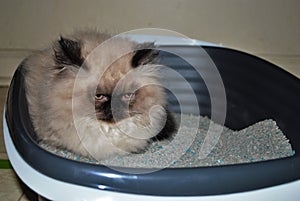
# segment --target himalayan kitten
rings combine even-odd
[[[24,72],[27,101],[30,115],[38,140],[51,145],[65,149],[78,154],[99,160],[118,155],[122,155],[130,153],[138,153],[146,149],[150,141],[169,137],[175,129],[174,121],[167,109],[166,95],[164,89],[160,84],[159,67],[155,62],[158,56],[158,51],[154,49],[153,44],[139,44],[126,38],[116,37],[94,31],[81,31],[67,37],[61,37],[48,48],[37,52],[25,59],[22,65]]]

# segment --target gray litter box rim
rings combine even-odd
[[[27,110],[27,106],[24,89],[23,70],[20,66],[16,71],[10,86],[8,97],[6,103],[6,119],[12,140],[21,157],[33,168],[39,172],[49,177],[62,181],[78,185],[90,187],[99,190],[99,185],[104,190],[137,194],[161,196],[187,196],[216,195],[249,191],[273,186],[295,181],[300,179],[300,158],[296,151],[296,155],[292,157],[268,161],[245,164],[192,168],[168,168],[146,174],[130,174],[117,171],[104,166],[84,163],[63,158],[46,151],[39,147],[34,138],[34,133]],[[299,80],[283,70],[281,73],[298,83],[299,87]],[[202,47],[208,51],[221,50],[217,47]],[[128,172],[137,172],[142,169],[123,168]],[[225,48],[221,48],[224,53],[234,51],[238,54],[242,53]]]

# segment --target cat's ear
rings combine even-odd
[[[83,64],[84,60],[81,54],[81,45],[79,41],[77,41],[60,37],[60,38],[58,41],[58,46],[59,47],[55,48],[55,57],[58,64],[77,66],[79,67]]]
[[[138,50],[134,52],[134,56],[132,57],[131,64],[133,68],[137,67],[141,65],[145,65],[151,63],[152,63],[158,60],[159,52],[155,47],[153,43],[143,43],[145,44],[138,45],[137,48]]]

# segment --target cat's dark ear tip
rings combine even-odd
[[[70,65],[75,64],[73,65],[81,66],[83,62],[83,59],[81,55],[81,46],[80,41],[76,41],[71,39],[68,39],[60,35],[58,42],[59,46],[59,48],[60,49],[56,50],[56,56],[58,63],[62,64],[66,64]]]
[[[134,68],[139,66],[148,64],[153,63],[158,60],[159,56],[159,51],[154,44],[155,43],[145,43],[137,46],[137,50],[136,50],[131,62],[132,66]]]
[[[70,39],[67,38],[61,35],[60,34],[58,41],[59,45],[65,50],[68,48],[72,47],[73,46],[77,46],[78,48],[79,44],[77,41]]]
[[[60,43],[64,41],[66,39],[61,35],[59,35],[58,43],[59,42]]]

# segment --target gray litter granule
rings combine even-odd
[[[172,139],[161,141],[152,142],[144,153],[140,154],[130,154],[126,156],[117,156],[110,159],[99,161],[92,160],[72,153],[68,151],[59,149],[43,143],[39,143],[41,147],[53,153],[66,158],[79,161],[118,167],[150,168],[181,167],[195,167],[212,166],[247,163],[288,157],[295,154],[288,140],[273,120],[266,120],[259,122],[240,131],[233,131],[227,128],[214,123],[206,117],[187,115],[181,115],[181,123],[177,133]],[[180,119],[180,115],[176,115],[177,120]]]

